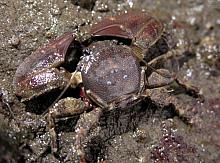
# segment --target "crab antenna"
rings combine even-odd
[[[46,116],[47,113],[49,108],[50,108],[56,104],[64,94],[70,86],[71,85],[77,71],[73,72],[69,81],[65,87],[60,94],[54,101],[44,112],[44,113],[41,115]]]

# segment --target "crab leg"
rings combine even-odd
[[[98,108],[94,108],[91,112],[86,113],[86,112],[80,115],[80,119],[79,119],[75,128],[75,131],[76,133],[74,146],[76,150],[77,155],[79,158],[81,162],[86,162],[85,159],[85,153],[83,148],[83,144],[89,132],[93,127],[97,126],[98,120],[99,120],[102,113],[102,109],[100,107],[96,107]]]
[[[172,83],[176,80],[173,76],[173,78],[167,78],[165,77],[160,75],[160,74],[153,72],[147,79],[146,87],[149,89],[161,87],[168,85]],[[164,69],[157,69],[157,71],[163,74],[170,74],[170,72],[168,70]]]
[[[77,115],[84,112],[85,111],[90,107],[86,106],[85,106],[84,102],[79,99],[74,98],[70,97],[67,98],[63,99],[62,99],[57,102],[53,107],[49,109],[48,117],[49,125],[49,130],[51,137],[51,148],[53,152],[53,153],[57,152],[57,145],[56,141],[57,139],[55,129],[55,120],[56,118],[69,117],[76,115]]]
[[[164,56],[161,57],[163,58],[159,58],[160,59],[156,60],[152,63],[150,63],[152,62],[148,63],[143,59],[143,55],[141,54],[143,54],[143,50],[137,46],[132,46],[132,50],[138,59],[140,61],[144,63],[146,65],[144,66],[150,69],[154,72],[155,72],[160,75],[166,78],[173,78],[173,76],[169,73],[170,74],[166,73],[167,74],[162,73],[155,68],[155,65],[159,64],[157,63],[161,63],[163,62],[158,62],[162,59],[164,59]],[[158,58],[155,58],[155,60],[156,59]],[[152,64],[154,65],[151,65]]]
[[[203,97],[199,94],[198,88],[192,86],[182,81],[178,78],[174,76],[172,79],[171,77],[169,82],[169,80],[165,81],[164,79],[164,82],[160,84],[159,83],[155,85],[155,84],[148,85],[149,88],[154,88],[163,86],[168,85],[173,82],[175,81],[178,85],[185,89],[186,93],[187,93],[194,97],[199,98],[203,101]],[[183,53],[181,51],[175,50],[176,51],[171,51],[165,54],[158,57],[157,57],[148,63],[148,65],[155,68],[162,67],[164,67],[160,64],[167,62],[166,61],[175,57],[179,56]],[[160,73],[164,74],[168,73],[168,71],[164,69],[160,69],[161,72],[161,70],[165,71]],[[169,73],[171,74],[170,71]],[[161,77],[156,77],[159,78]],[[167,76],[169,76],[168,74]]]
[[[180,80],[181,79],[175,79],[175,82],[180,86],[185,89],[185,92],[195,98],[196,98],[200,99],[198,100],[202,102],[204,101],[204,96],[199,93],[199,89],[196,87],[185,82]]]

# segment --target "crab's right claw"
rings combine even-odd
[[[39,48],[23,61],[23,62],[17,69],[13,82],[15,90],[15,94],[21,97],[23,101],[28,100],[43,93],[55,88],[60,87],[60,85],[65,85],[68,81],[64,80],[66,77],[69,78],[71,74],[61,71],[56,68],[64,62],[66,53],[68,48],[75,37],[73,33],[69,32],[51,41],[47,44],[42,46]]]

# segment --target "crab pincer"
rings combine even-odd
[[[16,95],[22,97],[22,101],[30,100],[32,98],[40,95],[46,92],[59,87],[64,87],[68,82],[71,76],[71,74],[63,69],[58,69],[59,65],[60,65],[64,62],[66,53],[68,48],[75,38],[74,33],[69,32],[51,41],[47,44],[40,47],[22,62],[18,68],[15,74],[13,83],[14,85]]]
[[[162,22],[158,20],[150,14],[146,12],[136,11],[131,11],[126,13],[125,13],[112,17],[108,17],[93,25],[90,32],[93,37],[97,37],[110,36],[117,37],[125,39],[129,39],[132,41],[131,45],[134,46],[138,47],[142,50],[145,51],[158,41],[162,36],[164,31],[164,27]]]

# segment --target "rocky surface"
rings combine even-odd
[[[177,75],[181,80],[197,87],[204,98],[203,102],[180,91],[170,94],[166,88],[150,90],[150,97],[137,106],[123,110],[115,110],[104,114],[101,118],[98,129],[92,131],[88,139],[86,151],[88,161],[93,162],[164,162],[218,162],[220,158],[220,66],[220,1],[192,0],[172,0],[168,2],[161,0],[92,0],[88,1],[60,0],[55,1],[51,0],[1,0],[0,5],[0,104],[0,162],[20,162],[64,162],[67,155],[69,160],[75,160],[74,155],[71,157],[74,129],[78,116],[72,119],[59,121],[56,127],[59,139],[59,153],[55,155],[51,154],[49,143],[50,139],[47,126],[47,120],[41,116],[42,111],[36,110],[26,104],[20,102],[14,94],[12,81],[17,67],[28,55],[50,39],[69,31],[76,31],[79,41],[88,37],[87,32],[91,25],[105,16],[114,15],[125,10],[136,9],[149,11],[155,16],[171,26],[177,42],[177,48],[181,49],[182,55],[179,60],[180,66]],[[42,103],[38,101],[39,108],[46,108]]]

